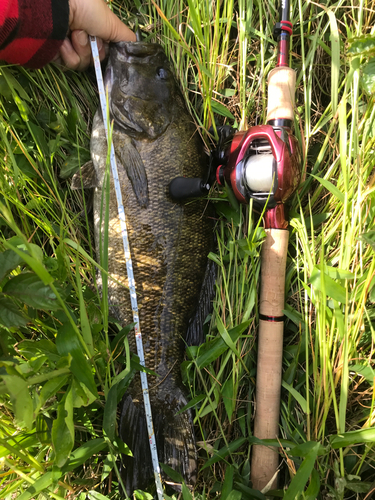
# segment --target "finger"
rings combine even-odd
[[[74,49],[69,39],[65,39],[63,43],[60,48],[60,56],[66,68],[74,70],[78,68],[80,64],[80,59],[77,53]]]
[[[86,32],[82,30],[76,30],[71,33],[71,41],[73,50],[75,51],[79,58],[79,64],[74,68],[69,69],[75,69],[81,71],[85,70],[89,66],[91,58],[91,49],[88,36]]]

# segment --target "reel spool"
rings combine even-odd
[[[244,166],[244,175],[246,184],[251,193],[256,193],[259,195],[271,194],[274,183],[275,175],[277,174],[276,167],[276,163],[271,152],[267,154],[259,154],[248,157],[245,161]]]
[[[217,168],[216,179],[220,185],[228,184],[232,189],[237,199],[242,203],[248,203],[251,197],[261,209],[267,203],[267,208],[273,208],[279,203],[283,203],[294,191],[299,181],[299,165],[300,157],[297,142],[288,129],[269,125],[254,126],[243,134],[239,142],[235,140],[235,135],[230,150],[226,156],[227,162]]]

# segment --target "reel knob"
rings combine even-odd
[[[209,192],[210,185],[206,183],[200,178],[194,178],[176,177],[170,182],[169,187],[169,194],[173,200],[178,201],[183,200],[188,198],[201,197],[205,195]]]

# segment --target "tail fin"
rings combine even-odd
[[[167,384],[168,378],[161,386],[150,391],[150,395],[154,428],[158,453],[159,462],[165,463],[181,474],[187,485],[194,485],[196,480],[196,453],[193,423],[190,410],[177,415],[178,411],[188,403],[181,389],[171,383]],[[142,397],[133,399],[130,394],[125,394],[122,404],[119,431],[121,439],[127,444],[133,453],[133,457],[123,455],[120,470],[128,495],[132,494],[135,489],[144,489],[151,485],[154,477],[145,415]]]

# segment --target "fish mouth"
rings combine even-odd
[[[120,60],[124,62],[129,62],[129,59],[136,58],[142,58],[153,57],[159,53],[164,55],[164,52],[162,48],[159,44],[151,43],[147,43],[142,41],[138,42],[119,42],[111,44],[111,45],[116,52],[116,57]]]

